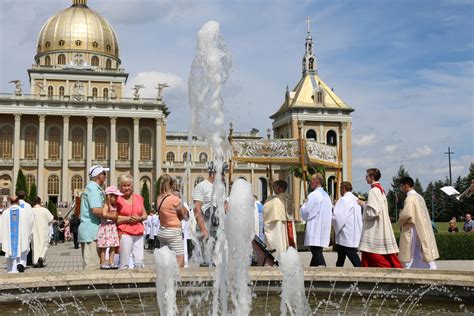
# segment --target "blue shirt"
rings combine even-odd
[[[94,181],[89,182],[81,196],[80,214],[80,218],[81,222],[79,226],[78,232],[78,236],[79,242],[92,242],[97,240],[97,235],[100,223],[100,218],[92,212],[92,208],[102,208],[104,204],[105,199],[105,195],[101,187]]]

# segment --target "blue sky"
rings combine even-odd
[[[304,20],[309,15],[313,21],[312,27],[320,76],[348,104],[353,107],[353,152],[354,186],[357,191],[367,190],[362,177],[367,167],[378,166],[383,172],[383,184],[388,184],[400,165],[404,164],[412,176],[420,178],[425,187],[429,181],[447,177],[447,157],[443,154],[449,145],[455,153],[453,160],[453,176],[465,175],[473,158],[474,120],[474,1],[451,0],[391,1],[282,1],[272,1],[104,0],[89,0],[89,6],[106,17],[116,30],[120,41],[122,65],[130,74],[129,85],[140,83],[147,86],[143,94],[151,96],[156,92],[151,88],[160,80],[167,80],[172,86],[164,96],[172,112],[168,130],[185,130],[188,124],[187,79],[195,48],[197,31],[207,21],[213,19],[221,23],[221,31],[233,58],[233,69],[224,94],[226,121],[233,121],[237,130],[248,131],[253,127],[260,129],[262,136],[272,122],[267,118],[277,110],[283,100],[286,84],[293,88],[301,77],[300,63],[303,52],[306,26]],[[47,18],[71,4],[69,0],[1,0],[0,5],[0,92],[10,92],[13,87],[7,83],[12,79],[28,80],[26,70],[33,62],[38,32]]]

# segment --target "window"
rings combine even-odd
[[[45,43],[45,47],[48,48],[52,45],[51,44],[49,41]]]
[[[326,143],[329,145],[336,146],[337,144],[337,136],[335,132],[331,130],[327,134],[327,138]]]
[[[30,191],[32,185],[35,184],[35,176],[31,174],[27,174],[26,177],[27,189]]]
[[[316,132],[312,129],[311,129],[307,131],[306,134],[306,138],[309,139],[317,140],[317,136]]]
[[[318,91],[320,92],[317,92],[317,103],[323,103],[323,95],[322,91]]]
[[[91,65],[94,66],[99,66],[99,58],[97,56],[93,56],[91,60]]]
[[[44,60],[45,67],[46,66],[51,66],[51,60],[50,56],[46,56]]]
[[[84,134],[82,129],[77,127],[73,129],[72,134],[72,159],[75,160],[82,160],[84,156],[83,153],[84,152],[83,147],[84,136],[82,135]]]
[[[92,90],[92,95],[95,99],[98,95],[98,89],[94,87]]]
[[[60,54],[58,57],[58,64],[61,65],[65,65],[66,63],[66,58],[64,54]]]
[[[53,86],[49,86],[48,89],[48,97],[52,97],[54,94],[54,88]]]
[[[330,198],[334,199],[336,198],[337,186],[336,177],[334,176],[330,176],[328,179],[328,183],[327,187],[328,189],[328,194],[332,197]]]
[[[76,46],[81,46],[82,42],[81,40],[76,40],[75,42]]]
[[[198,184],[203,181],[204,181],[204,178],[202,176],[198,176],[195,180],[194,183],[194,187],[198,186],[196,185]]]
[[[208,157],[206,153],[203,152],[199,154],[199,162],[206,162],[208,161]]]
[[[95,49],[96,48],[99,46],[99,43],[95,41],[92,43],[92,45]]]
[[[65,42],[64,40],[59,40],[58,43],[59,46],[64,46]]]
[[[83,178],[79,175],[74,175],[71,180],[71,187],[72,195],[74,195],[75,190],[82,190],[83,188]]]
[[[107,45],[106,48],[109,52],[111,49],[111,45]]]
[[[106,69],[112,69],[112,63],[110,59],[107,59],[106,64]]]
[[[189,161],[187,160],[191,161],[192,158],[190,153],[186,152],[184,153],[183,153],[182,157],[184,162],[185,161]]]
[[[48,155],[49,159],[59,159],[60,157],[60,140],[61,134],[60,136],[61,130],[57,127],[53,127],[49,129],[48,136]]]
[[[118,160],[129,160],[129,134],[128,130],[124,129],[120,129],[118,133],[117,141],[118,143]]]
[[[166,155],[166,161],[169,162],[174,162],[175,160],[175,156],[174,152],[168,152]]]
[[[55,175],[50,175],[48,178],[48,195],[59,195],[59,177]]]
[[[150,130],[146,129],[143,129],[140,134],[140,160],[151,160],[151,152],[152,136]]]
[[[104,88],[103,91],[103,98],[108,99],[109,95],[109,91],[108,88]]]
[[[60,86],[59,89],[59,96],[63,97],[64,96],[65,88],[62,86]]]
[[[0,158],[3,159],[12,159],[12,155],[13,133],[13,128],[10,126],[3,126],[0,130]]]
[[[25,129],[25,158],[28,159],[36,159],[36,130],[33,126],[30,126]]]
[[[94,140],[95,146],[95,160],[106,160],[107,158],[107,134],[105,129],[101,128],[96,130],[95,135],[95,142]]]

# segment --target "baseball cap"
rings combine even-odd
[[[114,186],[110,186],[106,188],[105,193],[107,195],[111,194],[119,196],[120,196],[124,195],[117,189],[118,188]]]
[[[111,169],[107,168],[102,167],[104,166],[98,165],[94,165],[96,166],[92,166],[89,170],[89,176],[91,177],[95,177],[99,175],[100,173],[109,171]]]

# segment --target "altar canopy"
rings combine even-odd
[[[305,164],[314,164],[329,167],[339,168],[337,151],[337,147],[318,143],[316,141],[307,139],[303,140],[293,139],[273,139],[271,140],[232,140],[232,161],[257,163],[264,164],[286,164],[293,165],[301,163],[301,153],[299,141],[302,141],[304,148],[304,158]]]

